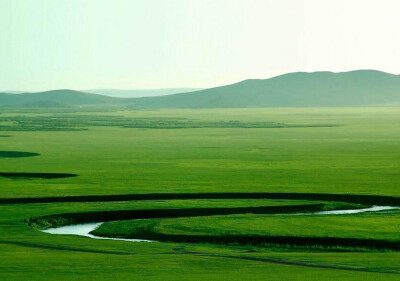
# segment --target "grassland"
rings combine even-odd
[[[0,201],[0,243],[2,247],[0,258],[0,279],[6,280],[65,280],[243,280],[400,280],[399,252],[354,251],[342,252],[319,249],[276,246],[164,242],[146,243],[100,240],[72,236],[52,235],[40,232],[27,223],[27,219],[47,216],[140,210],[247,208],[326,204],[327,200],[255,199],[199,199],[173,200],[169,198],[150,200],[124,199],[125,195],[145,194],[260,193],[348,194],[399,197],[400,161],[400,108],[340,108],[276,109],[161,110],[103,111],[54,112],[33,110],[29,112],[16,109],[1,112],[2,127],[7,121],[8,130],[2,129],[1,151],[34,153],[36,157],[0,157],[0,173],[73,174],[78,176],[65,178],[0,177],[1,199],[34,198],[30,201]],[[378,239],[386,241],[398,241],[398,214],[393,213],[353,215],[336,217],[244,214],[191,218],[150,220],[159,230],[189,234],[297,235],[303,237],[331,237]],[[26,130],[30,120],[39,120],[35,126],[39,126],[46,119],[46,130]],[[58,202],[34,202],[37,198],[66,198]],[[155,119],[157,126],[126,126],[126,124],[142,124]],[[104,200],[108,196],[122,195],[118,200]],[[65,121],[65,116],[72,116],[73,125]],[[99,196],[89,202],[85,202],[87,196]],[[118,228],[126,227],[131,221],[125,221]],[[285,126],[267,126],[265,124],[285,124]],[[59,124],[69,124],[62,131]],[[255,127],[248,124],[264,124],[265,126]],[[187,127],[188,122],[201,125]],[[102,124],[94,124],[94,120],[101,120]],[[106,120],[121,120],[114,124]],[[164,126],[160,120],[169,120]],[[15,119],[27,121],[19,124]],[[222,127],[214,124],[231,124]],[[177,121],[179,126],[171,126]]]
[[[344,250],[358,250],[367,249],[375,251],[380,250],[400,250],[399,220],[399,212],[382,212],[378,213],[367,213],[351,215],[313,215],[309,214],[299,215],[263,215],[257,214],[199,217],[118,221],[103,224],[92,233],[100,236],[111,237],[152,239],[160,241],[234,244],[259,245],[272,244],[302,246],[308,248],[330,249],[334,248]]]

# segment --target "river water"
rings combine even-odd
[[[91,232],[98,228],[99,226],[103,224],[103,222],[99,222],[97,223],[91,223],[81,224],[71,225],[53,228],[42,230],[44,232],[52,234],[73,235],[83,236],[86,237],[97,239],[126,241],[135,242],[153,242],[150,240],[134,239],[112,238],[96,236],[89,233]]]

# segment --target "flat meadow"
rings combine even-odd
[[[362,107],[356,108],[291,108],[118,110],[89,108],[77,109],[9,109],[0,111],[0,241],[2,252],[0,256],[0,280],[23,280],[29,273],[29,280],[175,280],[177,275],[182,280],[377,280],[400,280],[399,252],[400,238],[399,210],[338,216],[279,214],[284,209],[323,210],[327,208],[368,207],[375,205],[373,200],[390,200],[400,207],[400,107]],[[56,222],[45,219],[52,216],[67,217],[74,222],[88,221],[96,216],[108,220],[99,230],[106,236],[137,235],[151,234],[165,239],[161,242],[130,242],[92,239],[78,236],[49,234],[38,231]],[[255,234],[259,237],[313,238],[299,244],[264,242],[251,243]],[[354,196],[355,202],[335,200],[333,195]],[[127,216],[140,214],[148,220],[126,220]],[[214,236],[208,240],[189,239],[191,235]],[[355,239],[357,247],[341,243],[341,239]],[[331,247],[319,238],[337,239],[337,243]],[[236,234],[237,240],[221,239]],[[356,196],[372,196],[366,200]],[[146,195],[143,201],[136,195]],[[172,215],[161,219],[163,213]],[[147,231],[139,233],[140,227]],[[124,220],[116,216],[123,214]]]

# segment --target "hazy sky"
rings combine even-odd
[[[249,78],[266,78],[287,72],[324,70],[339,71],[358,69],[376,69],[398,74],[400,70],[400,0],[205,0],[0,0],[0,90],[19,90],[34,91],[61,88],[83,89],[106,88],[132,89],[139,88],[208,87],[232,83]]]

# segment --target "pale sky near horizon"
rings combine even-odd
[[[251,78],[267,78],[288,72],[325,70],[338,72],[359,69],[373,69],[400,74],[400,1],[394,0],[109,0],[0,0],[0,91],[11,90],[36,91],[65,88],[74,89],[97,89],[102,88],[131,89],[187,87],[210,87],[228,84]]]

